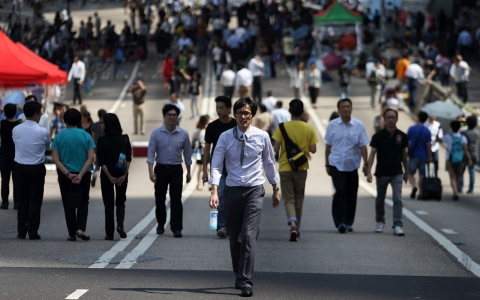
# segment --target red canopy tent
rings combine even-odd
[[[0,31],[0,86],[7,87],[23,87],[29,84],[42,84],[46,85],[57,84],[66,84],[67,80],[67,73],[59,69],[58,66],[52,64],[46,61],[32,52],[24,46],[20,44],[16,44],[8,38],[8,36],[2,31]]]

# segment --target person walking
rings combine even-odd
[[[162,110],[163,117],[165,121],[163,126],[155,129],[151,134],[148,147],[148,156],[147,161],[150,180],[155,184],[155,193],[156,217],[158,224],[156,231],[157,234],[163,234],[167,216],[165,203],[167,190],[169,189],[171,214],[170,226],[175,238],[181,238],[183,227],[183,206],[181,201],[183,184],[182,153],[183,154],[187,172],[186,177],[187,185],[191,179],[190,171],[192,162],[191,156],[192,150],[188,132],[176,125],[181,111],[174,105],[166,104]],[[155,169],[153,163],[156,162]]]
[[[413,188],[409,198],[414,199],[418,190],[420,198],[423,193],[421,184],[418,187],[414,176],[417,170],[419,171],[419,182],[421,183],[423,179],[425,175],[425,164],[433,162],[431,147],[431,142],[432,138],[429,129],[425,128],[424,124],[428,118],[428,114],[422,111],[420,111],[417,116],[417,123],[409,128],[407,132],[407,136],[409,140],[409,145],[408,152],[409,156],[408,167],[409,181]]]
[[[125,71],[124,64],[125,53],[123,48],[118,42],[115,46],[114,53],[114,65],[113,76],[113,80],[117,80],[116,79],[117,72],[119,69],[122,80],[126,80],[126,75]]]
[[[266,132],[271,136],[272,135],[271,128],[273,123],[273,119],[271,115],[267,110],[266,106],[263,104],[259,104],[258,107],[260,111],[260,113],[256,115],[256,116],[252,124],[252,126],[253,126],[262,130]]]
[[[132,150],[130,141],[128,135],[123,135],[123,130],[116,114],[108,113],[102,116],[105,129],[105,135],[98,139],[97,155],[97,159],[102,171],[100,179],[102,195],[105,211],[105,231],[106,233],[105,240],[114,240],[114,235],[115,223],[114,219],[115,207],[116,207],[117,226],[116,229],[122,239],[128,237],[124,230],[126,193],[128,184],[128,172],[132,158]]]
[[[98,122],[93,123],[92,127],[91,128],[92,134],[92,138],[96,146],[98,142],[98,139],[104,135],[104,129],[103,116],[107,113],[105,109],[100,109],[97,113],[99,120]],[[100,166],[98,162],[98,157],[94,162],[95,164],[94,171],[92,175],[91,187],[95,187],[97,178],[100,170]],[[95,154],[97,157],[97,149],[99,148],[95,148]]]
[[[458,98],[459,96],[463,102],[463,103],[467,103],[468,99],[468,93],[467,84],[471,70],[471,68],[468,63],[464,61],[462,55],[457,55],[455,58],[453,63],[450,69],[450,75],[453,79],[456,85]]]
[[[233,95],[235,87],[235,81],[236,75],[234,71],[232,71],[231,67],[229,64],[223,69],[222,74],[220,79],[220,83],[223,88],[223,95],[231,99]]]
[[[192,76],[191,76],[183,70],[181,70],[182,73],[184,77],[188,80],[189,80],[189,89],[190,99],[191,101],[190,106],[192,114],[191,119],[197,118],[196,117],[200,115],[199,107],[198,103],[199,99],[202,99],[203,91],[203,86],[201,82],[201,75],[196,71],[193,72]]]
[[[316,104],[317,102],[317,97],[319,96],[321,87],[321,72],[316,66],[315,62],[314,62],[310,64],[310,70],[307,75],[306,88],[308,89],[310,98],[311,104],[314,109],[318,106]]]
[[[279,100],[275,98],[274,93],[274,92],[270,90],[271,91],[267,91],[267,98],[262,101],[262,105],[263,103],[265,105],[268,112],[270,113],[274,110],[276,105],[278,101]]]
[[[42,113],[40,120],[38,124],[39,125],[49,130],[50,128],[48,120],[48,116],[46,113]],[[37,98],[35,95],[31,94],[27,96],[26,96],[24,100],[25,103],[30,102],[34,102],[32,101],[38,102]],[[16,119],[22,122],[25,122],[26,120],[25,114],[23,112],[23,109],[19,104],[17,107],[22,113]]]
[[[265,66],[260,56],[256,55],[249,61],[248,65],[248,69],[252,72],[253,76],[252,95],[252,100],[256,101],[256,103],[261,103],[262,94],[262,89],[261,78],[263,75],[264,68]]]
[[[202,177],[201,177],[203,170],[203,154],[205,146],[205,136],[206,128],[209,122],[209,115],[201,115],[196,125],[196,128],[192,135],[192,142],[193,158],[196,162],[198,167],[197,174],[197,190],[202,190]]]
[[[337,107],[340,117],[331,121],[328,125],[325,137],[326,146],[325,153],[326,168],[327,174],[331,176],[334,185],[335,191],[332,204],[332,212],[334,223],[340,233],[351,232],[355,216],[359,179],[357,170],[362,157],[364,164],[362,171],[366,176],[368,151],[367,146],[369,142],[363,123],[358,119],[351,117],[352,111],[352,102],[349,98],[341,99],[337,103]]]
[[[425,76],[422,68],[419,64],[419,61],[420,60],[416,59],[407,67],[406,72],[407,83],[409,92],[409,107],[412,112],[414,112],[416,104],[417,104],[415,101],[417,85],[419,79],[423,79]]]
[[[277,128],[272,137],[274,141],[274,151],[278,152],[282,149],[279,161],[279,171],[281,187],[287,218],[287,223],[290,227],[290,242],[296,242],[300,237],[300,231],[306,182],[309,166],[308,161],[297,169],[299,171],[294,171],[290,165],[287,155],[285,138],[280,129]],[[302,101],[298,99],[293,99],[289,104],[289,111],[292,117],[292,120],[283,124],[289,139],[298,146],[305,156],[309,157],[310,153],[316,153],[318,140],[315,130],[311,124],[308,124],[300,119],[304,111],[304,106]]]
[[[253,80],[253,73],[248,69],[247,69],[243,63],[239,62],[237,65],[239,70],[236,75],[235,82],[235,88],[240,98],[244,98],[249,96],[251,95],[251,91]]]
[[[435,174],[438,174],[438,166],[439,156],[438,158],[439,143],[436,138],[441,139],[442,139],[444,135],[442,127],[440,122],[436,121],[436,117],[431,115],[429,115],[427,120],[424,124],[425,127],[428,128],[431,134],[431,152],[435,170]]]
[[[303,88],[304,88],[305,84],[305,80],[306,78],[304,68],[304,63],[300,62],[294,70],[290,70],[289,68],[285,69],[289,72],[290,80],[290,86],[293,90],[294,98],[301,98]]]
[[[76,241],[77,237],[83,240],[87,241],[91,238],[85,233],[86,229],[88,214],[90,183],[95,145],[91,136],[84,130],[77,127],[81,120],[81,115],[78,110],[71,108],[66,111],[64,115],[64,120],[68,129],[62,131],[56,136],[52,145],[52,159],[57,168],[58,180],[64,210],[68,233],[67,241]],[[77,200],[73,201],[75,193]]]
[[[134,135],[138,135],[138,121],[140,121],[140,131],[143,136],[145,133],[145,117],[144,119],[145,111],[145,98],[147,91],[147,89],[144,84],[142,78],[137,78],[137,80],[131,83],[131,84],[126,92],[132,93],[133,101],[133,111],[134,131]]]
[[[472,162],[471,167],[464,163],[460,176],[458,186],[458,192],[462,193],[463,188],[464,184],[463,174],[468,167],[469,177],[469,186],[467,194],[472,194],[474,189],[475,181],[475,166],[478,160],[478,155],[479,151],[478,146],[478,142],[480,135],[476,129],[478,121],[476,116],[473,115],[466,118],[467,127],[468,129],[460,133],[467,138],[468,144],[467,142],[468,151],[470,155]]]
[[[0,136],[1,140],[0,155],[1,193],[2,203],[0,207],[2,209],[8,209],[9,204],[10,184],[10,179],[12,176],[13,188],[13,197],[14,209],[18,209],[18,200],[16,187],[14,179],[15,175],[14,173],[15,157],[15,145],[13,139],[13,129],[21,123],[15,117],[17,110],[16,104],[6,103],[3,109],[6,119],[0,122]]]
[[[272,126],[271,128],[271,132],[275,132],[280,123],[282,123],[290,121],[291,119],[290,113],[285,109],[283,107],[283,102],[281,101],[277,101],[275,108],[271,113],[273,120]]]
[[[237,123],[235,119],[230,116],[232,105],[231,98],[224,96],[219,96],[215,98],[217,116],[218,114],[218,119],[208,124],[205,134],[205,144],[203,160],[203,183],[209,182],[209,176],[210,172],[208,167],[211,162],[211,157],[213,157],[216,145],[221,134],[226,131],[235,127]],[[224,191],[227,174],[227,172],[224,167],[218,186],[218,192],[219,200],[217,220],[217,236],[221,238],[227,237],[226,220],[224,207],[225,203]]]
[[[342,64],[338,70],[339,81],[340,93],[340,98],[343,99],[349,98],[348,97],[350,80],[351,72],[350,68],[348,66],[348,62],[346,59],[342,59]]]
[[[385,199],[388,186],[390,184],[392,189],[393,211],[393,223],[394,235],[400,236],[404,236],[402,217],[402,180],[406,183],[408,179],[408,158],[407,154],[408,140],[407,135],[395,127],[398,120],[398,111],[391,109],[387,109],[383,115],[385,124],[385,128],[374,134],[370,143],[371,149],[368,160],[367,175],[368,182],[372,182],[371,168],[377,155],[377,161],[375,173],[376,179],[377,194],[375,203],[376,219],[376,233],[382,233],[385,225]],[[404,171],[402,173],[402,165]]]
[[[68,81],[70,82],[73,77],[74,87],[73,102],[71,103],[75,106],[77,97],[80,105],[82,104],[82,97],[80,89],[80,85],[82,85],[85,78],[86,73],[85,68],[85,64],[81,61],[80,60],[78,55],[76,55],[75,57],[74,55],[73,63],[68,75]]]
[[[236,277],[235,288],[241,289],[241,295],[250,298],[253,294],[253,284],[252,280],[254,268],[256,249],[256,242],[258,237],[261,214],[265,192],[263,185],[265,179],[262,174],[262,166],[273,189],[272,201],[273,207],[277,207],[280,201],[280,197],[278,185],[279,182],[270,138],[266,132],[251,126],[252,121],[257,111],[257,106],[254,101],[249,98],[241,98],[234,104],[234,110],[237,126],[222,133],[218,141],[212,161],[212,177],[210,181],[212,188],[209,206],[216,209],[219,204],[218,188],[224,167],[228,173],[225,190],[225,210],[228,226],[228,234],[230,238],[230,250],[233,270]]]
[[[38,233],[40,223],[41,209],[43,200],[46,171],[45,164],[45,152],[50,146],[51,141],[48,131],[44,128],[38,125],[41,115],[41,104],[37,102],[27,102],[23,108],[26,119],[24,123],[14,127],[12,131],[12,137],[15,148],[15,152],[14,181],[17,192],[18,203],[17,218],[17,238],[21,239],[25,239],[28,232],[29,240],[37,240],[42,238]]]
[[[466,160],[468,167],[472,167],[473,163],[468,148],[468,142],[467,137],[459,133],[461,126],[459,121],[455,120],[450,123],[450,127],[452,131],[452,133],[445,135],[442,140],[445,145],[447,149],[446,158],[446,171],[448,171],[450,179],[450,183],[453,193],[452,199],[456,202],[459,198],[458,193],[458,184],[460,175],[464,164]]]

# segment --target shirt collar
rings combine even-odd
[[[252,132],[252,126],[250,126],[248,130],[245,132],[241,131],[241,129],[237,126],[236,125],[237,131],[237,135],[240,139],[243,133],[247,139],[251,136]]]
[[[344,123],[341,118],[342,117],[338,117],[337,120],[337,124],[344,124]],[[352,120],[354,119],[351,117],[349,122],[346,124],[344,125],[353,125]]]
[[[166,126],[164,125],[160,127],[160,131],[163,131],[169,133],[172,133],[180,131],[179,127],[177,126],[176,125],[175,129],[171,132],[167,129],[166,130]]]

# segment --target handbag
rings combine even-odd
[[[126,156],[126,146],[127,140],[125,136],[124,139],[124,143],[119,154],[119,156],[116,164],[115,167],[116,170],[123,175],[127,173]]]
[[[71,183],[69,192],[67,200],[67,206],[70,208],[75,208],[73,209],[80,208],[82,205],[82,196],[80,186],[80,184],[77,184]]]
[[[414,152],[415,148],[416,150],[418,139],[419,139],[422,132],[424,128],[425,127],[422,127],[415,141],[413,148],[408,147],[408,156],[409,158],[413,158]]]
[[[194,140],[192,147],[192,159],[199,161],[203,160],[202,159],[202,148],[199,140],[197,139]]]
[[[286,153],[289,164],[293,171],[297,172],[301,166],[308,162],[308,159],[301,149],[291,140],[290,139],[287,134],[284,127],[284,123],[280,123],[279,125],[283,138],[285,142]]]

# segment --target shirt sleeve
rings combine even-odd
[[[318,138],[316,134],[315,129],[314,130],[313,126],[310,126],[311,133],[310,144],[311,145],[317,144],[318,142]]]
[[[223,133],[219,138],[215,148],[215,151],[212,158],[211,163],[211,178],[209,184],[212,185],[219,185],[220,179],[223,171],[224,163],[226,148],[225,136]]]
[[[128,135],[125,135],[126,140],[126,144],[125,149],[126,147],[126,161],[131,162],[132,160],[132,148],[130,140]]]
[[[59,144],[58,146],[59,137],[61,137],[61,134],[59,134],[55,136],[55,140],[54,138],[52,145],[51,143],[51,149],[54,150],[59,151]]]
[[[362,147],[367,146],[369,143],[369,139],[367,135],[366,131],[363,124],[360,125],[362,126],[361,130],[359,142],[359,146]]]
[[[50,135],[47,129],[44,130],[45,139],[45,143],[46,149],[50,149],[51,145],[51,140]]]
[[[213,140],[212,142],[212,128],[208,126],[207,127],[205,131],[205,143],[210,144],[212,144]]]
[[[403,134],[402,137],[403,137],[402,144],[402,148],[407,148],[409,143],[408,138],[406,134]]]
[[[188,133],[188,132],[185,131],[184,134],[184,147],[183,151],[185,163],[188,167],[189,166],[192,164],[192,158],[191,160],[192,154],[192,148]]]
[[[327,145],[331,146],[332,144],[332,138],[331,134],[332,128],[331,122],[327,127],[326,132],[324,138],[324,140],[326,144]]]
[[[378,143],[378,135],[376,134],[375,133],[372,137],[370,144],[370,147],[378,149],[379,144]]]
[[[154,164],[156,148],[157,137],[156,137],[158,133],[155,130],[151,135],[149,140],[148,149],[147,159],[146,163],[152,165]]]
[[[88,149],[92,149],[96,148],[96,146],[91,135],[85,132],[85,133],[87,136],[87,143]]]
[[[279,178],[277,173],[275,160],[273,148],[269,139],[268,134],[265,133],[263,136],[264,150],[263,148],[262,157],[264,170],[270,184],[278,184],[279,182]]]
[[[283,137],[279,128],[278,126],[277,128],[272,136],[272,139],[281,143],[283,141]]]

